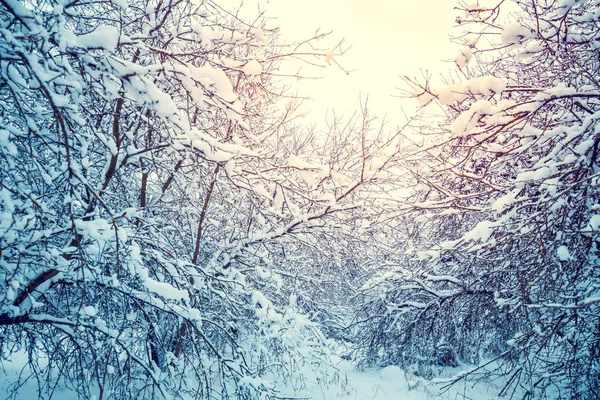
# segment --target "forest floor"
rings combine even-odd
[[[337,382],[326,387],[317,382],[309,383],[309,390],[313,400],[448,400],[465,400],[472,399],[481,400],[496,399],[499,388],[491,383],[479,384],[476,389],[468,385],[460,384],[441,394],[438,386],[419,377],[408,375],[398,367],[392,366],[380,369],[357,369],[352,362],[340,359],[337,363],[338,375]],[[27,368],[23,368],[27,356],[23,353],[17,353],[11,361],[0,364],[0,399],[10,398],[17,400],[33,400],[38,398],[36,379],[30,379],[14,392],[15,387],[10,385],[20,375],[25,379],[30,372]],[[66,400],[78,400],[77,395],[61,385],[57,385],[51,399]],[[446,372],[448,376],[457,373],[461,369]],[[15,397],[5,397],[12,393]],[[49,398],[46,393],[42,398]]]
[[[396,366],[376,369],[357,369],[353,363],[348,361],[341,361],[338,365],[341,379],[348,382],[342,388],[333,386],[326,390],[321,387],[314,387],[313,392],[313,400],[320,400],[452,400],[487,400],[498,399],[497,394],[500,388],[489,382],[478,384],[477,388],[473,388],[471,384],[459,384],[444,392],[440,390],[441,385],[437,385],[422,378],[407,374],[400,368]],[[452,376],[461,371],[459,367],[445,371],[445,376]]]

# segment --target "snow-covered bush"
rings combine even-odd
[[[325,51],[276,46],[276,31],[265,28],[261,19],[248,24],[212,1],[5,1],[0,4],[0,353],[3,358],[20,351],[27,353],[29,374],[20,378],[37,382],[41,397],[49,397],[57,384],[67,384],[85,398],[245,398],[282,397],[301,393],[310,371],[326,372],[326,354],[319,331],[290,302],[281,300],[282,278],[272,267],[273,251],[290,236],[315,225],[344,206],[322,201],[323,193],[298,193],[303,202],[293,214],[293,198],[281,197],[297,189],[291,177],[284,183],[279,169],[285,162],[275,139],[296,115],[295,106],[279,107],[285,88],[276,84],[279,63],[299,49],[305,57],[324,57]]]
[[[477,368],[456,378],[500,374],[507,380],[499,394],[512,396],[591,399],[600,397],[600,249],[600,192],[598,147],[600,143],[600,3],[596,1],[517,1],[463,6],[465,16],[456,21],[469,31],[461,39],[468,48],[469,58],[460,58],[457,82],[436,88],[429,82],[410,81],[410,91],[425,108],[440,104],[448,117],[446,123],[428,129],[439,134],[439,142],[420,151],[429,171],[425,176],[415,176],[424,187],[415,206],[415,224],[429,220],[428,237],[416,244],[412,253],[398,257],[399,266],[362,287],[362,343],[366,349],[365,360],[370,363],[435,364],[439,347],[452,348],[460,361],[474,364]]]

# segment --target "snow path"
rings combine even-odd
[[[339,394],[339,387],[326,390],[319,388],[313,389],[313,400],[451,400],[467,399],[486,400],[497,399],[498,388],[494,385],[484,384],[475,389],[470,387],[472,385],[460,385],[442,394],[438,392],[438,388],[421,378],[408,375],[398,367],[394,366],[378,369],[357,370],[351,362],[343,361],[338,365],[342,382],[347,377],[347,383],[343,392]],[[459,370],[455,370],[450,373],[455,374]]]
[[[497,399],[497,392],[498,388],[491,385],[484,385],[476,390],[467,385],[461,385],[440,395],[433,385],[420,378],[405,374],[399,367],[393,366],[380,369],[357,370],[351,361],[338,360],[337,367],[339,371],[339,384],[334,384],[329,387],[324,387],[315,381],[310,389],[313,400],[438,400],[449,400],[468,399],[487,400]],[[0,364],[0,398],[4,395],[8,395],[14,387],[10,385],[21,373],[23,377],[30,373],[29,368],[23,368],[27,358],[26,354],[17,352],[10,362],[6,361]],[[33,400],[38,398],[36,382],[32,379],[18,389],[15,400]],[[77,394],[57,384],[52,399],[62,400],[78,400]],[[42,398],[47,399],[47,393]]]

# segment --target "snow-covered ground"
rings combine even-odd
[[[10,355],[10,361],[0,361],[0,399],[34,400],[39,397],[37,382],[33,376],[31,370],[27,365],[27,353],[19,351]],[[77,395],[58,382],[52,394],[52,399],[61,400],[73,400],[77,399]],[[23,385],[18,387],[14,384],[20,377],[22,381],[26,381]],[[45,367],[47,364],[44,359],[40,359],[40,367]],[[48,394],[44,394],[43,400],[49,398]]]
[[[317,382],[312,382],[310,389],[313,400],[420,400],[471,399],[484,400],[497,398],[498,388],[490,384],[481,384],[474,388],[469,385],[460,385],[440,394],[439,387],[420,378],[407,374],[398,367],[392,366],[381,369],[372,369],[362,370],[356,369],[352,362],[338,359],[337,366],[339,372],[336,377],[336,383],[326,387]],[[16,389],[16,400],[34,400],[38,397],[36,380],[31,379],[24,385],[18,388],[10,385],[20,374],[23,379],[32,371],[22,366],[26,364],[26,353],[16,353],[10,362],[2,363],[0,369],[0,398],[3,399]],[[52,395],[52,399],[63,400],[78,400],[77,395],[58,383]],[[42,398],[46,399],[50,396],[45,393]]]
[[[469,399],[486,400],[497,399],[498,388],[491,384],[481,384],[474,388],[469,384],[461,384],[441,394],[438,386],[421,378],[407,374],[397,366],[391,366],[381,369],[374,369],[358,370],[351,362],[343,361],[338,364],[340,375],[343,382],[347,381],[347,385],[342,385],[343,390],[331,387],[328,391],[320,387],[314,387],[313,394],[313,400],[335,400],[333,399],[354,400],[422,400]],[[451,373],[459,372],[456,370]]]

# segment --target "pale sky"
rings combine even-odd
[[[315,70],[316,75],[322,74],[325,78],[318,81],[305,81],[297,83],[299,92],[315,99],[310,103],[305,103],[303,108],[310,109],[310,121],[318,122],[322,121],[327,107],[348,113],[359,108],[359,92],[363,98],[368,94],[370,107],[375,114],[382,116],[387,113],[394,124],[404,122],[400,115],[400,108],[403,104],[407,113],[417,103],[392,97],[400,93],[395,88],[403,85],[400,76],[421,76],[421,69],[427,69],[431,72],[447,72],[453,64],[440,61],[454,59],[460,48],[449,41],[449,34],[453,29],[458,11],[454,10],[455,1],[447,0],[262,0],[262,5],[266,8],[268,16],[277,17],[268,25],[280,27],[282,36],[290,40],[312,37],[318,27],[321,32],[334,31],[328,43],[335,45],[339,39],[345,38],[347,45],[352,47],[339,61],[346,69],[355,71],[348,75],[332,65],[321,71]]]
[[[404,85],[401,76],[422,77],[421,68],[437,75],[452,69],[454,63],[442,62],[453,59],[459,52],[459,46],[450,42],[449,35],[453,32],[458,12],[453,8],[459,0],[243,0],[243,14],[255,17],[259,4],[261,10],[266,10],[266,16],[270,18],[269,27],[279,27],[284,40],[289,42],[311,38],[320,27],[319,33],[333,31],[328,41],[319,41],[317,44],[335,46],[343,37],[347,47],[353,46],[344,56],[335,59],[346,69],[352,71],[349,76],[332,63],[324,69],[306,69],[307,74],[324,77],[319,80],[304,80],[294,84],[300,95],[311,97],[313,101],[304,103],[300,111],[310,111],[306,122],[324,123],[327,109],[333,109],[348,116],[360,107],[360,98],[365,99],[368,94],[371,113],[381,117],[387,115],[394,125],[405,122],[400,107],[411,114],[417,106],[417,101],[403,100],[392,96],[401,94],[396,88]],[[235,6],[241,0],[222,0]]]

